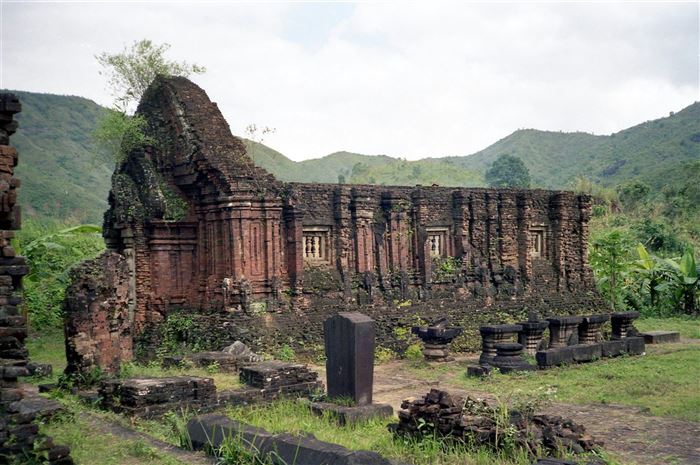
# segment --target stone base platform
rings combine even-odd
[[[120,413],[147,418],[157,417],[170,410],[178,410],[182,408],[198,408],[208,406],[216,401],[216,389],[213,379],[189,376],[176,376],[178,377],[114,379],[106,380],[101,383],[98,390],[103,408]]]
[[[680,333],[676,331],[650,331],[648,332],[639,333],[641,337],[643,337],[646,344],[657,344],[672,343],[676,343],[680,342]]]
[[[327,402],[310,402],[309,406],[312,412],[320,416],[328,414],[335,418],[340,426],[366,421],[375,418],[386,418],[393,415],[393,408],[387,404],[374,404],[359,406],[345,406]]]
[[[604,341],[600,343],[590,344],[580,344],[550,349],[543,351],[537,351],[536,356],[537,364],[539,368],[547,368],[567,364],[591,362],[603,357],[615,357],[623,355],[640,355],[644,353],[645,349],[644,337],[626,337],[618,340]]]

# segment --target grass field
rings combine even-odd
[[[446,364],[436,366],[406,361],[400,362],[399,368],[415,379],[434,380],[472,392],[490,394],[504,401],[525,398],[535,399],[544,392],[554,393],[553,400],[566,403],[585,404],[619,404],[638,407],[652,415],[665,416],[700,422],[700,398],[698,394],[700,358],[700,344],[686,340],[682,343],[647,347],[646,355],[638,357],[624,357],[530,373],[503,375],[497,374],[485,379],[466,378],[462,366]],[[355,427],[337,428],[331,419],[314,416],[300,403],[288,401],[261,407],[230,408],[225,411],[235,418],[274,432],[313,433],[318,439],[343,445],[349,448],[372,450],[406,463],[445,465],[483,465],[488,464],[523,465],[531,463],[524,455],[499,456],[488,450],[443,449],[434,439],[420,443],[394,439],[386,425],[394,419],[371,421]],[[176,465],[182,462],[160,451],[143,441],[118,437],[95,428],[91,418],[118,424],[173,444],[179,441],[177,423],[182,424],[182,413],[175,413],[160,421],[132,420],[80,403],[75,396],[64,394],[57,397],[66,406],[67,414],[43,426],[42,430],[55,438],[56,442],[70,446],[77,464],[125,464],[152,463],[158,465]],[[56,379],[65,365],[63,335],[57,332],[49,332],[27,339],[31,359],[54,365],[52,380]],[[163,369],[154,365],[127,364],[128,375],[161,376],[184,374],[213,377],[219,390],[238,386],[238,376],[193,368]],[[641,319],[636,326],[641,330],[660,329],[679,330],[684,338],[700,338],[700,321],[695,318]],[[605,457],[609,464],[620,464],[617,458]],[[47,378],[31,380],[35,382],[46,382]]]

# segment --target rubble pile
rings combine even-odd
[[[250,386],[262,389],[277,389],[288,386],[317,382],[318,373],[311,371],[305,364],[289,363],[273,360],[257,363],[252,365],[241,367],[240,374],[241,381]]]
[[[568,451],[579,453],[590,451],[603,444],[586,433],[584,427],[560,416],[525,414],[515,411],[508,412],[501,407],[492,405],[485,401],[468,397],[454,396],[445,391],[433,389],[421,399],[408,399],[403,402],[399,414],[399,423],[388,426],[396,435],[418,437],[436,433],[440,436],[479,445],[486,445],[497,449],[513,443],[535,455],[541,450],[553,454]]]

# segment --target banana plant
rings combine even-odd
[[[641,243],[636,246],[636,251],[639,258],[631,263],[632,270],[640,279],[641,292],[649,295],[649,304],[653,307],[658,304],[659,286],[664,282],[664,270],[660,263],[658,258],[648,252],[646,248]]]
[[[696,302],[700,291],[700,271],[696,263],[693,250],[688,248],[680,259],[666,259],[665,263],[672,272],[670,275],[670,280],[657,287],[658,290],[662,290],[669,289],[673,295],[675,303],[681,306],[686,314],[695,314],[697,310]]]

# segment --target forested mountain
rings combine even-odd
[[[105,109],[92,101],[81,97],[52,95],[18,91],[12,91],[20,97],[23,109],[16,117],[20,127],[11,142],[21,154],[16,176],[21,180],[20,199],[24,217],[47,217],[64,219],[69,222],[91,222],[101,224],[103,213],[107,207],[107,195],[114,163],[107,154],[97,148],[91,137],[97,123]]]
[[[249,142],[250,152],[255,161],[283,181],[369,183],[392,185],[438,184],[446,186],[484,186],[483,173],[499,155],[508,154],[520,157],[529,169],[535,187],[568,188],[577,177],[583,176],[605,186],[614,186],[629,179],[640,179],[656,188],[675,183],[687,183],[687,172],[681,167],[684,162],[700,160],[700,103],[696,103],[668,117],[646,122],[609,136],[597,136],[585,133],[558,133],[530,129],[517,131],[474,155],[407,161],[382,155],[373,156],[344,152],[337,152],[321,158],[295,162],[265,145]],[[114,162],[93,143],[91,135],[105,109],[92,101],[79,97],[13,91],[20,96],[24,110],[16,117],[21,127],[12,140],[22,155],[17,174],[23,181],[20,200],[27,216],[60,218],[82,222],[100,223],[106,202]]]

